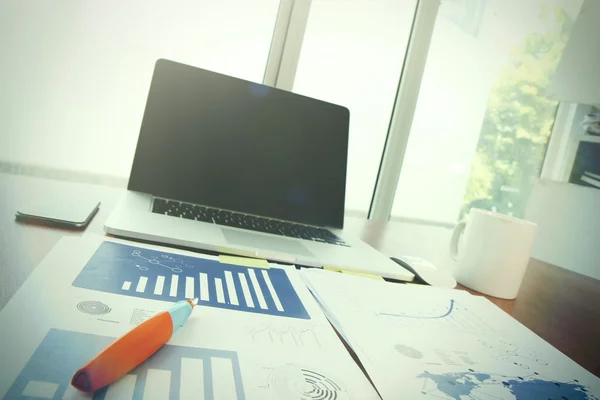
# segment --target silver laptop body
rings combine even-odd
[[[343,222],[349,113],[344,107],[166,60],[159,60],[155,68],[130,177],[127,193],[105,223],[105,232],[118,236],[172,245],[317,267],[326,266],[410,281],[413,275],[382,254],[342,229]]]

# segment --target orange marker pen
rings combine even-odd
[[[71,383],[75,388],[85,392],[93,392],[117,380],[147,359],[162,347],[171,337],[174,332],[188,319],[198,299],[180,301],[167,311],[160,312],[134,328],[111,344],[99,353],[74,374]]]

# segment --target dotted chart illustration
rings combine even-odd
[[[505,361],[524,369],[529,370],[536,367],[545,366],[549,364],[542,359],[540,355],[536,352],[525,349],[503,340],[494,341],[479,339],[479,343],[485,348],[493,352],[492,359],[496,361]]]
[[[531,400],[546,399],[569,400],[599,400],[594,394],[590,393],[590,389],[575,379],[565,382],[546,379],[536,372],[520,376],[510,376],[478,371],[470,368],[462,372],[442,373],[438,374],[425,371],[416,377],[423,380],[423,384],[421,394],[429,398],[454,399],[459,400],[467,398],[478,399],[508,399]]]
[[[194,398],[243,400],[245,396],[237,352],[230,351],[182,346],[166,345],[150,358],[116,382],[95,392],[92,396],[83,395],[70,385],[71,378],[78,369],[116,338],[58,329],[51,329],[40,344],[5,395],[4,399],[85,399],[102,400],[106,399],[141,400],[147,397],[173,400]]]
[[[181,258],[175,258],[166,254],[163,254],[159,256],[150,256],[150,258],[144,257],[141,250],[134,250],[130,253],[134,259],[124,258],[117,258],[116,261],[121,262],[130,263],[141,271],[148,271],[148,267],[144,265],[140,265],[140,263],[145,261],[146,263],[162,267],[169,269],[173,273],[177,274],[183,272],[183,268],[193,268],[194,266],[190,264],[186,264]],[[139,260],[135,260],[136,256]]]
[[[321,344],[315,331],[315,325],[299,326],[294,326],[287,324],[269,324],[248,328],[247,331],[254,343],[266,345],[301,347],[312,347],[321,348]]]
[[[270,373],[268,387],[276,392],[279,398],[284,399],[313,400],[351,400],[350,393],[343,382],[337,378],[332,378],[321,372],[314,369],[289,364],[275,369]]]
[[[73,282],[73,286],[88,289],[128,296],[167,301],[176,301],[188,298],[198,298],[201,305],[240,311],[305,319],[311,319],[284,270],[275,268],[265,269],[222,264],[215,260],[178,255],[111,242],[103,242],[99,247]]]

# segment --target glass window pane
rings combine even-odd
[[[114,0],[92,1],[75,0],[49,1],[29,1],[9,0],[0,3],[0,51],[3,63],[0,78],[0,160],[87,171],[126,177],[129,173],[155,61],[160,58],[166,58],[258,82],[262,82],[279,2],[275,0],[246,1],[180,0],[167,2],[156,0]]]
[[[337,0],[313,0],[294,84],[294,92],[345,106],[350,110],[350,130],[346,192],[346,210],[368,212],[388,127],[404,56],[417,0]]]
[[[440,222],[453,223],[471,207],[483,208],[522,217],[533,182],[539,175],[558,103],[549,98],[550,82],[567,40],[571,26],[583,0],[477,0],[468,2],[447,0],[442,2],[435,27],[405,158],[391,216]]]

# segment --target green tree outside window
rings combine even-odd
[[[555,118],[558,102],[549,98],[549,90],[553,74],[557,66],[567,41],[573,21],[562,9],[556,8],[552,10],[547,6],[541,10],[541,18],[553,26],[552,30],[544,34],[535,33],[528,36],[523,45],[513,51],[511,61],[500,73],[497,81],[492,88],[476,152],[473,163],[460,217],[464,217],[472,207],[488,209],[522,218],[534,183],[539,176]]]

